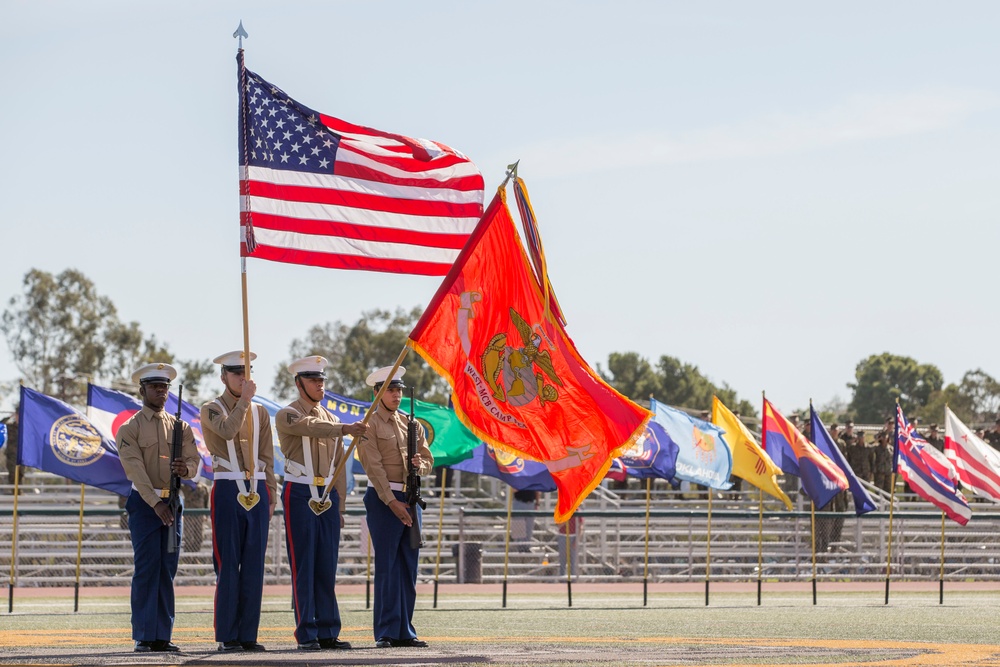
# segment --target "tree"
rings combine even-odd
[[[864,423],[880,423],[891,414],[895,402],[898,398],[901,405],[908,414],[919,414],[934,393],[941,390],[943,382],[942,372],[931,364],[919,364],[915,359],[886,352],[880,355],[871,355],[857,364],[855,376],[857,381],[847,384],[854,392],[850,407],[856,421]]]
[[[407,311],[398,308],[395,312],[380,310],[364,312],[358,322],[349,326],[339,322],[314,325],[303,338],[293,340],[290,346],[290,357],[278,368],[274,382],[275,391],[279,396],[290,397],[295,396],[294,379],[287,370],[287,366],[292,360],[312,355],[325,356],[330,362],[327,371],[327,386],[330,390],[361,400],[371,400],[371,389],[364,381],[375,368],[391,365],[403,349],[410,332],[422,313],[420,306]],[[446,404],[450,391],[446,381],[415,353],[410,353],[402,365],[406,368],[405,383],[413,387],[422,400]]]
[[[1000,383],[981,369],[966,372],[958,385],[953,383],[932,395],[920,414],[921,418],[928,421],[936,422],[941,420],[946,405],[966,424],[982,423],[992,423],[1000,406]]]
[[[86,402],[86,380],[112,385],[131,386],[129,380],[132,371],[141,364],[153,361],[173,362],[173,354],[153,336],[145,337],[136,322],[125,323],[119,320],[116,308],[110,299],[97,293],[94,283],[78,270],[68,269],[57,275],[32,268],[23,279],[24,293],[11,298],[0,320],[0,330],[5,336],[15,364],[22,374],[25,383],[41,392],[79,406]]]
[[[661,356],[655,369],[649,362],[633,352],[609,354],[607,373],[598,365],[598,371],[605,380],[621,393],[638,402],[645,402],[651,394],[658,400],[671,405],[685,407],[691,410],[711,410],[712,395],[718,396],[729,408],[743,416],[755,415],[756,411],[751,403],[738,397],[735,391],[725,383],[718,387],[704,376],[695,365],[684,363],[677,359],[666,355]]]

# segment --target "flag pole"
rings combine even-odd
[[[76,566],[74,590],[74,612],[78,612],[79,608],[79,599],[82,553],[83,527],[85,494],[85,484],[80,484],[80,504],[77,547]]]
[[[939,588],[939,604],[943,605],[944,589],[944,578],[945,556],[945,521],[946,515],[942,509],[941,522],[941,546],[940,565]]]
[[[246,215],[246,222],[243,243],[246,248],[246,253],[250,253],[253,247],[252,228],[250,212],[249,177],[249,143],[247,115],[248,111],[246,102],[248,87],[242,42],[244,36],[248,36],[240,21],[239,27],[233,34],[233,38],[238,38],[238,57],[240,93],[240,129],[243,148],[240,190]],[[244,364],[245,380],[252,380],[252,373],[250,353],[248,303],[247,270],[246,254],[241,251],[241,286]],[[243,221],[241,212],[241,228]],[[254,461],[247,465],[255,465]]]
[[[570,536],[569,526],[567,521],[566,525],[565,542],[565,562],[567,582],[568,607],[572,607],[572,564]]]
[[[334,471],[330,482],[326,487],[320,499],[320,503],[325,503],[333,489],[336,480],[342,471],[347,460],[352,457],[357,445],[358,438],[352,438],[351,444],[343,457],[337,465]],[[364,426],[367,426],[369,419],[379,404],[384,394],[390,383],[386,380],[379,389],[371,405],[360,423]],[[392,378],[400,366],[409,351],[409,347],[404,345],[404,347],[397,358],[388,374],[387,378]]]
[[[513,488],[508,486],[507,495],[507,521],[505,539],[504,564],[503,575],[502,598],[502,608],[506,608],[507,598],[508,571],[509,561],[509,552],[511,529],[511,517],[513,493]]]
[[[893,468],[891,480],[890,503],[889,525],[887,549],[887,554],[884,604],[888,605],[889,601],[890,587],[891,555],[892,550],[893,530],[894,503],[896,484],[896,474],[898,451],[899,415],[899,402],[897,397],[894,418],[894,449]]]
[[[708,504],[707,523],[706,546],[705,588],[705,606],[709,605],[710,568],[711,538],[711,523],[712,513],[713,489],[709,485],[708,490]]]
[[[647,606],[648,596],[649,553],[649,539],[650,517],[651,491],[651,486],[652,478],[647,476],[646,493],[645,533],[644,567],[643,584],[643,606]]]
[[[448,467],[442,467],[441,489],[439,506],[439,521],[437,541],[434,582],[433,601],[433,608],[437,608],[439,578],[441,558],[442,535],[443,529],[443,512],[445,501],[445,492],[447,484],[447,477]]]
[[[758,566],[757,589],[757,605],[760,606],[762,599],[762,525],[763,503],[763,490],[759,488],[759,515],[758,538]],[[766,443],[767,431],[764,426],[764,422],[766,415],[766,395],[764,390],[762,390],[761,444],[761,448],[766,452]]]
[[[813,605],[816,605],[817,601],[816,579],[817,575],[817,563],[815,525],[815,514],[816,506],[814,501],[811,501],[811,539],[812,561],[812,591]]]
[[[757,606],[761,605],[762,571],[762,528],[763,506],[763,490],[759,487],[758,520],[758,566],[757,589]]]
[[[12,613],[13,609],[15,570],[17,555],[18,519],[19,484],[22,471],[22,465],[16,464],[14,470],[14,494],[13,517],[13,528],[11,546],[11,560],[8,593],[8,613]],[[22,426],[19,422],[19,435],[23,430]],[[21,452],[19,442],[19,456]]]

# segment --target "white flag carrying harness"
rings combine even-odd
[[[317,516],[331,508],[333,502],[328,499],[321,500],[317,487],[321,486],[325,488],[331,482],[335,468],[335,455],[331,458],[330,467],[325,478],[316,476],[311,449],[311,438],[307,436],[302,436],[302,446],[304,465],[287,459],[285,464],[286,470],[285,481],[294,483],[307,484],[310,490],[311,498],[308,504],[310,508]],[[304,416],[296,407],[288,406],[300,416]],[[339,445],[335,442],[335,447]]]
[[[227,440],[228,460],[218,456],[213,456],[214,479],[231,479],[236,481],[239,490],[237,497],[238,503],[248,511],[260,501],[260,495],[255,491],[256,485],[251,490],[249,480],[265,479],[265,463],[258,458],[259,450],[259,437],[260,433],[258,413],[260,407],[255,403],[251,403],[249,409],[253,425],[252,450],[252,461],[256,463],[254,471],[240,469],[234,439]],[[221,410],[224,418],[228,418],[228,411],[220,398],[213,401]],[[225,471],[220,470],[221,466]]]

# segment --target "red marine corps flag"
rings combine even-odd
[[[567,520],[591,490],[600,483],[616,455],[642,435],[651,413],[617,393],[591,370],[549,308],[522,247],[501,188],[409,338],[408,343],[451,383],[456,413],[473,432],[495,447],[546,463],[560,492],[554,518],[559,522]]]

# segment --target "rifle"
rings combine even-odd
[[[411,409],[407,429],[407,478],[406,482],[407,502],[412,523],[409,533],[409,545],[411,549],[418,549],[423,545],[418,518],[417,505],[422,509],[426,509],[426,503],[420,495],[421,480],[418,469],[413,465],[412,460],[417,454],[417,430],[418,426],[415,416],[415,403],[413,393],[413,389],[411,385],[410,392]]]
[[[178,540],[179,516],[181,508],[179,495],[181,481],[179,476],[171,471],[169,490],[168,505],[174,518],[174,524],[170,527],[167,543],[167,552],[171,554],[178,552],[179,548]],[[179,384],[178,391],[177,412],[172,434],[171,455],[171,465],[177,459],[182,457],[182,448],[183,428],[184,424],[181,419],[183,384]]]

